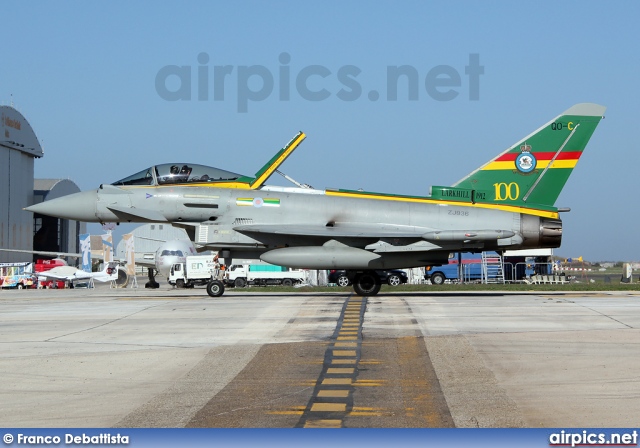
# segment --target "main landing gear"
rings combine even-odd
[[[355,293],[360,296],[372,296],[378,294],[381,288],[381,282],[379,276],[373,271],[356,272],[352,281]],[[212,280],[208,282],[206,289],[209,296],[214,297],[219,297],[223,295],[225,291],[224,283],[220,280]]]
[[[378,294],[381,288],[381,282],[379,276],[373,271],[366,271],[362,272],[356,273],[353,279],[353,285],[355,293],[360,296],[372,296]]]
[[[156,289],[160,287],[159,283],[155,281],[155,275],[157,274],[156,270],[152,268],[148,268],[147,273],[148,271],[148,275],[149,281],[145,283],[145,288]]]

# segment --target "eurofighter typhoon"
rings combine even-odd
[[[264,185],[266,181],[306,137],[301,131],[252,177],[211,167],[188,163],[170,163],[153,166],[111,184],[102,184],[99,188],[43,202],[25,209],[35,213],[86,222],[147,222],[169,223],[186,229],[199,251],[216,250],[229,266],[234,257],[257,258],[269,263],[295,268],[324,269],[346,269],[358,295],[376,295],[380,289],[380,281],[374,270],[447,264],[450,251],[499,251],[532,248],[558,248],[562,242],[562,223],[555,202],[605,112],[605,107],[583,102],[570,108],[451,186],[432,186],[430,196],[409,196],[339,189],[294,188]],[[224,293],[224,285],[213,278],[206,289],[211,296],[218,296]]]

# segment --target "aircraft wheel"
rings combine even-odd
[[[354,280],[353,284],[355,293],[360,296],[371,296],[376,295],[380,291],[381,285],[380,279],[376,273],[371,271],[367,271],[357,275]]]
[[[441,273],[434,273],[431,277],[430,279],[432,284],[436,285],[440,285],[444,284],[445,280],[445,276]]]
[[[398,275],[393,274],[389,276],[387,280],[389,285],[392,286],[397,286],[401,284],[403,282],[402,281]]]
[[[346,275],[342,275],[340,276],[339,276],[336,282],[338,286],[345,287],[349,285],[350,283],[348,278]]]
[[[239,277],[234,280],[234,286],[240,288],[241,288],[245,287],[247,283],[245,278],[244,278]]]
[[[290,279],[284,279],[282,283],[282,285],[286,287],[290,287],[293,286],[293,281]]]
[[[207,285],[207,292],[209,296],[214,297],[218,297],[222,296],[225,290],[224,284],[221,281],[217,280],[211,280]]]

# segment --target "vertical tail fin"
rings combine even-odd
[[[105,262],[104,265],[103,269],[100,273],[102,274],[102,276],[107,278],[108,279],[103,281],[111,280],[116,280],[118,277],[118,263],[114,262]]]
[[[538,206],[553,207],[561,191],[574,168],[606,109],[604,106],[590,103],[581,103],[572,107],[512,146],[452,186],[454,187],[482,191],[487,201],[503,204],[532,207]]]

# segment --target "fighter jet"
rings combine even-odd
[[[186,163],[172,163],[153,166],[111,184],[102,184],[99,188],[40,203],[25,209],[41,214],[88,222],[167,222],[186,229],[192,241],[204,249],[217,250],[228,266],[233,257],[259,258],[268,263],[296,268],[325,269],[346,269],[358,295],[376,295],[380,289],[380,281],[374,270],[446,264],[450,252],[497,251],[531,248],[557,248],[561,244],[562,224],[558,213],[569,210],[555,207],[555,202],[604,113],[606,107],[584,102],[570,108],[502,152],[452,186],[432,186],[430,196],[410,196],[339,189],[319,189],[269,186],[264,183],[306,137],[301,131],[252,177],[211,167]],[[224,294],[224,285],[213,279],[206,290],[213,297]]]

